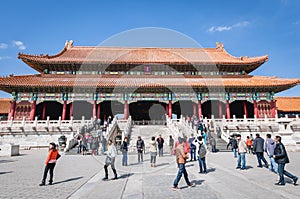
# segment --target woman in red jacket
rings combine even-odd
[[[52,143],[49,144],[49,150],[47,158],[45,162],[46,165],[44,171],[42,182],[43,183],[39,184],[41,186],[45,186],[45,183],[47,176],[48,171],[50,170],[50,177],[49,184],[47,185],[52,185],[53,181],[53,174],[54,168],[56,164],[57,159],[61,156],[58,154],[58,150],[56,148],[56,144],[52,142]]]

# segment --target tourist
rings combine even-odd
[[[127,158],[128,154],[128,138],[126,137],[124,137],[124,139],[122,143],[120,148],[122,152],[122,166],[127,166],[128,164]]]
[[[60,153],[59,155],[57,148],[56,150],[56,144],[52,142],[49,145],[48,155],[46,160],[45,163],[46,165],[44,171],[43,178],[41,184],[38,185],[41,186],[45,186],[45,182],[47,177],[48,171],[50,171],[50,177],[48,186],[53,184],[53,176],[54,168],[56,164],[57,159],[60,157]]]
[[[275,141],[271,138],[271,134],[267,134],[266,137],[266,139],[264,149],[268,156],[270,161],[269,169],[272,173],[273,172],[277,173],[278,171],[278,167],[276,163],[275,162],[274,157],[273,159],[274,152],[276,145]]]
[[[115,167],[115,159],[117,154],[117,150],[113,142],[111,141],[113,140],[109,140],[108,143],[108,149],[105,163],[104,167],[105,173],[105,178],[104,176],[103,180],[108,180],[108,166],[110,165],[112,170],[114,174],[114,176],[113,180],[116,180],[117,178],[117,173]]]
[[[85,137],[83,137],[82,144],[82,153],[83,155],[87,155],[87,141]]]
[[[284,175],[285,175],[293,180],[295,186],[297,183],[298,177],[293,175],[284,169],[285,165],[285,164],[289,163],[289,159],[285,148],[283,144],[281,142],[281,138],[280,136],[276,136],[275,138],[276,146],[275,148],[273,157],[278,165],[278,170],[279,178],[280,176],[279,182],[275,183],[275,185],[285,185]]]
[[[141,136],[138,136],[138,139],[136,144],[138,155],[138,163],[143,162],[143,153],[145,146],[144,142],[141,138]]]
[[[237,165],[236,169],[238,169],[245,170],[246,168],[246,160],[247,146],[245,142],[241,139],[241,135],[239,134],[237,135],[238,149],[237,147],[238,155]]]
[[[172,156],[172,152],[174,145],[174,140],[171,134],[169,137],[169,145],[170,153]]]
[[[186,160],[188,157],[188,156],[184,151],[184,144],[185,140],[181,138],[179,138],[179,144],[176,148],[176,161],[178,165],[178,169],[179,168],[177,176],[174,181],[172,189],[175,190],[179,190],[178,184],[183,174],[186,182],[189,187],[194,187],[195,185],[195,184],[190,182],[188,176],[188,174],[185,167]]]
[[[201,134],[201,135],[203,139],[204,144],[207,144],[207,131],[205,127],[204,129]]]
[[[101,126],[101,119],[99,117],[97,120],[97,126],[99,130]]]
[[[78,134],[77,139],[78,144],[77,153],[80,154],[82,153],[82,135],[80,134]]]
[[[247,149],[249,150],[247,150],[249,154],[252,153],[253,143],[252,137],[251,139],[248,135],[246,141]]]
[[[265,142],[263,138],[262,139],[258,133],[257,132],[256,137],[253,144],[253,152],[256,154],[258,162],[258,166],[256,166],[262,168],[263,166],[261,161],[263,161],[265,165],[264,165],[267,169],[268,167],[268,163],[264,157],[264,142]]]
[[[92,153],[94,155],[98,155],[98,153],[99,143],[97,138],[93,138],[91,145]]]
[[[156,141],[157,141],[158,146],[159,156],[162,157],[163,155],[163,150],[164,140],[161,135],[160,133],[159,136]]]
[[[210,137],[210,144],[212,148],[212,152],[215,153],[217,152],[216,145],[216,139],[214,137]]]
[[[199,173],[205,173],[205,174],[207,173],[206,164],[206,155],[207,151],[206,146],[203,140],[203,137],[202,136],[198,136],[198,138],[193,141],[193,143],[196,147],[197,154],[198,160],[200,171]]]
[[[156,165],[157,148],[157,144],[155,140],[155,137],[153,137],[151,138],[150,147],[150,159],[151,167],[155,167]]]
[[[233,135],[230,135],[229,142],[227,145],[227,150],[230,145],[231,147],[232,152],[233,150],[234,158],[237,158],[237,149],[238,145],[237,147],[237,142]]]
[[[106,146],[107,142],[105,137],[103,136],[105,135],[102,135],[101,140],[102,153],[103,155],[106,150]]]
[[[190,146],[190,152],[189,150],[190,154],[190,161],[196,161],[196,147],[193,143],[193,142],[195,139],[194,135],[192,132],[190,139],[189,137],[188,142]]]

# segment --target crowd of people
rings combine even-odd
[[[160,134],[156,137],[153,135],[149,141],[150,167],[156,167],[156,161],[157,155],[162,159],[164,155],[164,146],[167,145],[171,155],[175,156],[178,169],[177,175],[173,183],[172,189],[177,190],[179,181],[183,175],[188,187],[192,187],[196,185],[190,181],[188,175],[185,165],[187,161],[198,161],[200,174],[207,174],[206,156],[209,149],[213,153],[217,152],[216,145],[216,139],[210,135],[210,125],[204,122],[201,118],[191,117],[187,118],[194,128],[196,133],[192,133],[189,138],[185,137],[180,137],[175,141],[171,134],[169,137],[169,141],[166,145],[163,135]],[[266,140],[261,137],[258,133],[254,139],[251,133],[245,141],[240,134],[230,136],[227,147],[232,149],[234,158],[237,158],[237,169],[243,170],[247,169],[246,158],[246,154],[251,154],[256,155],[258,165],[256,166],[260,168],[267,167],[270,171],[279,175],[279,181],[274,185],[285,185],[284,175],[292,179],[295,186],[299,178],[285,170],[285,165],[290,162],[285,148],[281,141],[281,137],[277,135],[273,141],[271,134],[266,134]],[[106,154],[104,169],[105,175],[103,180],[108,180],[108,167],[110,166],[114,174],[113,180],[119,179],[118,178],[115,162],[118,152],[118,150],[112,139],[106,142],[105,136],[95,137],[88,133],[83,134],[79,134],[77,138],[78,150],[77,152],[86,155],[88,150],[91,150],[91,154],[95,155]],[[50,177],[49,184],[53,184],[53,173],[56,162],[60,156],[54,143],[50,143],[44,174],[40,185],[44,187],[48,171],[50,171]],[[145,145],[145,141],[139,135],[135,143],[137,154],[137,163],[144,163]],[[122,141],[120,148],[122,155],[122,166],[128,166],[128,159],[129,141],[126,136]],[[263,155],[268,155],[269,163]],[[97,150],[101,147],[101,153]]]
[[[258,164],[257,167],[262,168],[264,167],[269,169],[270,171],[275,173],[279,175],[279,181],[274,184],[283,186],[285,183],[284,174],[288,177],[293,181],[294,185],[297,185],[298,177],[290,173],[284,169],[286,164],[290,162],[285,147],[281,142],[281,136],[276,136],[273,140],[271,134],[266,134],[266,140],[264,139],[257,133],[254,139],[252,134],[249,135],[245,141],[241,139],[241,134],[231,135],[228,143],[227,148],[230,146],[233,152],[234,158],[237,158],[237,165],[236,169],[246,170],[246,155],[247,153],[251,154],[256,155],[257,160]],[[266,154],[269,160],[269,164],[264,155]]]

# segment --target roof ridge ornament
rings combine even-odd
[[[69,49],[73,47],[73,40],[68,41],[67,39],[65,43],[65,48]]]
[[[224,44],[220,42],[216,42],[216,49],[221,50],[225,49],[224,48]]]

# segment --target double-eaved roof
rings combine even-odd
[[[49,92],[70,91],[73,87],[88,88],[110,88],[120,87],[153,89],[158,88],[180,88],[189,87],[201,91],[205,88],[224,88],[230,91],[249,92],[279,92],[291,88],[299,83],[299,79],[293,79],[248,75],[248,73],[255,69],[268,60],[268,56],[252,57],[235,57],[226,52],[223,45],[217,42],[217,48],[140,48],[118,47],[91,47],[73,46],[73,42],[67,42],[63,50],[54,56],[44,55],[35,56],[37,55],[20,54],[17,56],[27,64],[42,73],[37,75],[12,76],[0,78],[0,89],[10,93],[23,91],[30,92]],[[212,67],[214,65],[228,72],[233,71],[244,71],[243,75],[209,75],[205,76],[195,75],[149,75],[145,74],[139,75],[103,74],[85,75],[87,74],[43,74],[44,69],[52,71],[58,66],[65,69],[74,69],[74,65],[83,65],[81,64],[94,65],[100,65],[105,64],[112,65],[116,65],[123,73],[122,68],[132,64],[137,65],[141,64],[158,65],[162,64],[179,67],[185,67],[190,65]]]

